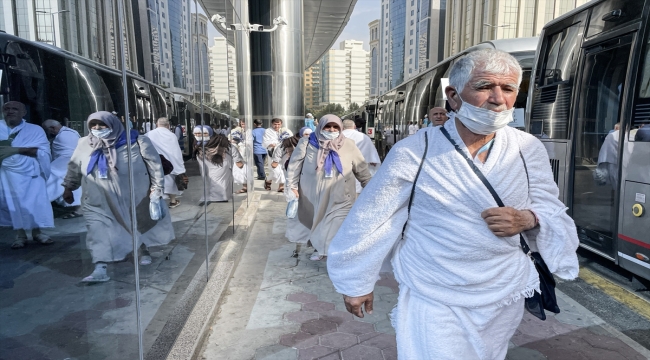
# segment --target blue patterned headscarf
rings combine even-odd
[[[346,138],[342,132],[343,128],[341,119],[337,116],[332,114],[329,114],[322,117],[316,130],[310,134],[309,143],[317,149],[318,149],[318,164],[317,169],[323,169],[327,173],[331,173],[333,164],[341,175],[343,171],[338,151],[343,144]],[[338,124],[340,131],[338,137],[332,140],[327,139],[321,134],[325,126],[331,123]]]
[[[116,165],[117,159],[116,150],[126,144],[126,132],[123,125],[116,115],[106,111],[100,111],[92,114],[88,117],[87,122],[88,129],[90,130],[90,122],[93,120],[98,120],[105,124],[112,131],[107,137],[101,138],[95,137],[91,131],[87,138],[89,143],[93,150],[91,154],[89,163],[86,169],[89,176],[96,165],[99,172],[99,176],[103,178],[107,177],[109,167],[117,170]],[[138,131],[131,129],[130,135],[131,139],[131,144],[135,143],[138,137]]]

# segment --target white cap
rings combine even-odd
[[[307,113],[306,116],[308,118],[313,118],[313,115],[311,113]]]

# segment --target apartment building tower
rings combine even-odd
[[[219,104],[223,101],[228,101],[233,108],[238,106],[238,101],[236,61],[236,55],[235,48],[231,45],[227,43],[227,39],[223,37],[214,37],[214,45],[209,48],[210,97],[211,96],[210,102]]]
[[[332,103],[337,103],[347,108],[353,103],[361,104],[368,98],[370,89],[370,73],[369,52],[363,49],[363,42],[354,40],[344,40],[339,45],[339,49],[330,49],[325,55],[321,61],[321,69],[320,73],[321,83],[321,91],[320,106]]]
[[[538,36],[544,25],[553,19],[589,1],[587,0],[486,0],[482,1],[466,0],[457,0],[455,1],[447,1],[446,22],[444,49],[444,56],[450,56],[481,42],[496,39],[520,38]]]

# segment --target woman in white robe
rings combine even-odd
[[[92,274],[84,278],[81,282],[104,282],[110,279],[107,273],[107,263],[124,260],[133,250],[133,237],[131,231],[131,209],[127,144],[124,126],[116,116],[106,111],[101,111],[89,115],[87,122],[90,134],[80,139],[68,165],[68,170],[63,182],[64,190],[63,198],[68,203],[74,202],[73,191],[82,186],[82,209],[87,228],[86,245],[91,254],[95,269]],[[137,240],[141,250],[140,265],[148,265],[152,260],[146,247],[164,245],[174,239],[174,232],[170,215],[156,221],[151,219],[149,211],[150,198],[162,197],[163,181],[163,172],[159,155],[149,139],[132,129],[131,134],[131,169],[133,174],[137,224]],[[163,200],[162,206],[166,206]]]
[[[348,139],[341,133],[342,123],[339,117],[329,114],[320,119],[318,129],[307,138],[302,138],[292,153],[288,168],[287,185],[299,200],[298,215],[299,223],[295,225],[306,231],[295,231],[305,234],[316,250],[312,255],[311,260],[320,260],[327,256],[329,245],[356,200],[355,178],[365,187],[371,176],[363,156],[352,140]],[[301,239],[293,239],[297,242]]]
[[[202,195],[199,205],[212,202],[226,202],[232,199],[233,193],[233,166],[243,167],[243,161],[236,146],[230,142],[226,136],[221,134],[214,135],[213,130],[209,127],[200,125],[195,127],[194,134],[196,141],[194,154],[199,164],[201,175],[205,178],[207,193],[207,199]]]

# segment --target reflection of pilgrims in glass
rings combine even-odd
[[[227,137],[221,134],[215,134],[211,127],[198,125],[194,129],[193,133],[196,140],[194,154],[200,165],[201,175],[205,178],[208,198],[202,197],[199,205],[203,205],[206,202],[228,202],[232,197],[233,175],[232,170],[234,161],[238,166],[243,166],[243,161],[236,146],[229,141]]]
[[[133,189],[136,208],[138,239],[141,250],[140,265],[150,265],[152,260],[146,247],[168,244],[175,237],[170,215],[156,221],[151,219],[149,210],[150,198],[158,198],[162,196],[163,184],[163,171],[159,155],[148,137],[138,136],[138,130],[131,129],[131,144],[127,145],[125,129],[120,120],[114,115],[105,111],[99,111],[88,116],[87,124],[90,135],[80,139],[68,165],[68,170],[63,183],[65,189],[63,197],[66,202],[71,203],[75,200],[71,192],[82,186],[83,192],[82,208],[87,228],[86,245],[90,251],[95,268],[92,274],[84,278],[82,282],[103,282],[109,280],[106,263],[123,260],[133,249],[133,240],[131,232],[131,208],[127,146],[131,146],[132,157]],[[165,202],[161,201],[161,206],[166,206]]]
[[[595,170],[594,177],[598,185],[610,185],[615,191],[618,187],[618,160],[619,130],[620,125],[618,122],[614,127],[614,131],[612,131],[606,136],[602,146],[601,147],[599,152],[597,169]]]
[[[53,212],[48,200],[46,188],[46,182],[50,174],[50,145],[42,128],[36,125],[28,123],[23,119],[27,112],[24,104],[16,101],[8,101],[2,107],[5,120],[0,120],[0,227],[12,227],[17,230],[16,239],[11,248],[16,249],[25,247],[27,240],[26,230],[31,230],[33,241],[45,245],[53,243],[53,240],[41,232],[41,228],[54,228]]]
[[[51,173],[47,181],[47,189],[49,200],[70,209],[62,218],[65,219],[77,217],[81,215],[74,211],[74,207],[80,206],[82,190],[77,188],[74,193],[75,201],[71,204],[65,204],[62,197],[64,189],[61,185],[67,172],[68,164],[73,153],[77,146],[80,136],[78,132],[61,124],[57,120],[48,119],[41,124],[48,135],[53,138],[51,148],[52,152]]]

